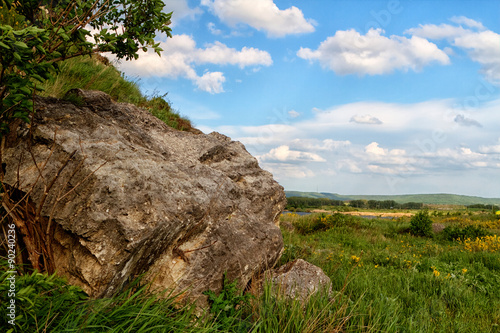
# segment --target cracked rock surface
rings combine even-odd
[[[220,290],[224,271],[231,280],[237,279],[243,288],[254,275],[273,266],[281,254],[284,243],[277,223],[286,202],[284,191],[269,172],[262,170],[243,145],[219,133],[201,134],[178,131],[167,126],[148,112],[129,104],[115,103],[103,92],[80,91],[81,106],[50,98],[37,98],[35,119],[32,129],[31,149],[27,143],[30,130],[23,124],[8,142],[3,161],[6,165],[6,182],[13,186],[19,179],[21,191],[28,192],[32,187],[31,200],[38,203],[44,192],[44,184],[50,181],[70,154],[76,152],[50,192],[42,212],[47,217],[55,205],[53,220],[56,224],[54,250],[57,273],[68,278],[69,282],[81,286],[91,297],[110,296],[142,272],[155,289],[189,290],[183,295],[204,305],[203,290]]]

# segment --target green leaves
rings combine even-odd
[[[172,14],[163,12],[164,4],[162,0],[126,0],[94,1],[67,0],[51,2],[51,6],[41,7],[38,0],[24,0],[11,7],[12,0],[0,0],[3,18],[0,31],[0,137],[7,132],[11,120],[18,119],[28,122],[33,108],[31,97],[38,90],[33,82],[45,80],[58,69],[57,62],[81,55],[99,52],[113,52],[117,58],[138,59],[140,50],[146,52],[150,47],[159,55],[162,50],[154,40],[159,32],[171,37],[170,21]],[[94,35],[95,44],[87,40],[91,35],[89,30],[85,29],[89,25],[98,32]]]
[[[239,327],[243,331],[249,331],[245,321],[240,321],[244,308],[249,305],[249,302],[252,296],[250,294],[246,294],[238,289],[237,280],[230,282],[227,278],[227,274],[224,272],[223,279],[223,284],[221,292],[217,295],[212,290],[205,291],[204,294],[208,296],[208,301],[210,305],[210,311],[215,317],[215,321],[218,329],[225,330],[230,328]]]
[[[429,215],[427,211],[420,211],[411,218],[410,225],[410,230],[413,235],[428,237],[432,237],[433,233],[432,232],[432,220]]]
[[[17,30],[8,25],[0,25],[0,46],[3,50],[0,56],[0,65],[2,69],[0,79],[0,97],[0,135],[5,134],[8,130],[10,121],[16,119],[20,119],[28,123],[33,104],[31,97],[36,88],[33,79],[40,81],[47,77],[48,73],[53,67],[43,62],[36,61],[40,57],[46,54],[45,50],[42,45],[48,40],[48,35],[45,30],[33,27]]]

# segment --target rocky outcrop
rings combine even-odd
[[[23,125],[16,132],[16,139],[10,142],[3,157],[6,168],[5,181],[27,193],[32,189],[31,198],[34,203],[40,202],[47,185],[68,158],[72,156],[49,192],[42,211],[43,216],[51,215],[56,226],[53,245],[56,271],[94,297],[112,295],[133,278],[143,273],[154,288],[184,290],[191,299],[202,300],[201,292],[208,289],[219,290],[225,270],[229,279],[238,279],[241,287],[245,286],[254,274],[272,267],[281,254],[283,243],[278,224],[286,200],[282,187],[273,180],[272,175],[259,167],[257,160],[248,153],[243,145],[217,133],[207,135],[182,132],[170,128],[146,111],[129,104],[114,103],[104,92],[78,91],[81,106],[55,99],[36,99],[36,119],[31,129]]]
[[[304,301],[311,295],[318,291],[325,291],[331,295],[331,279],[324,273],[322,269],[301,259],[297,259],[282,266],[277,269],[266,272],[268,279],[271,283],[275,292],[280,295],[290,298],[298,299]]]

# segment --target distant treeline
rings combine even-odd
[[[289,197],[288,196],[286,210],[292,210],[314,208],[319,208],[323,206],[347,206],[355,208],[372,209],[424,209],[424,204],[415,202],[399,203],[393,200],[385,200],[381,201],[375,200],[352,200],[346,201],[323,198],[295,197]],[[475,204],[466,206],[466,207],[470,209],[493,210],[500,210],[499,206],[488,204]]]
[[[287,209],[290,210],[313,208],[318,208],[322,206],[348,206],[356,208],[377,209],[423,209],[423,204],[421,203],[410,202],[401,204],[393,200],[386,200],[382,201],[372,200],[358,200],[344,201],[325,198],[292,197],[288,197],[287,200]]]
[[[488,205],[480,204],[474,204],[472,205],[468,205],[467,208],[477,209],[486,210],[500,210],[500,207],[496,205],[486,204]]]

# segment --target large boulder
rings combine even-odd
[[[153,288],[185,290],[190,299],[203,303],[202,291],[209,289],[219,291],[225,271],[229,279],[238,279],[241,287],[245,286],[254,275],[273,266],[281,254],[283,243],[278,223],[286,201],[283,189],[270,174],[259,167],[257,160],[248,153],[242,144],[218,133],[208,135],[177,131],[167,126],[148,112],[132,105],[112,102],[107,94],[91,91],[77,91],[79,105],[51,98],[37,98],[35,120],[32,127],[22,125],[8,143],[3,158],[6,168],[5,182],[25,192],[29,192],[33,203],[40,203],[47,185],[70,156],[74,154],[49,192],[41,214],[51,217],[56,226],[53,245],[55,267],[58,273],[67,277],[69,282],[80,286],[93,297],[110,296],[122,288],[128,281],[143,273]]]

